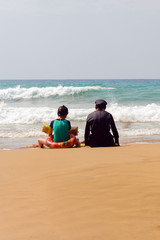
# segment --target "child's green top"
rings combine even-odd
[[[72,129],[71,128],[70,122],[67,120],[57,119],[53,121],[52,121],[50,125],[53,130],[54,134],[53,142],[63,142],[69,140],[69,135],[68,130]]]

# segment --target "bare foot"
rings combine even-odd
[[[32,147],[35,148],[39,147],[39,144],[33,144]]]

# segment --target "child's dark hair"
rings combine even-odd
[[[60,106],[58,109],[58,113],[57,111],[58,116],[67,116],[68,112],[68,108],[67,107],[63,105],[64,106]]]

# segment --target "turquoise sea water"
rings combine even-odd
[[[81,140],[83,140],[85,121],[88,114],[94,110],[94,103],[96,99],[104,99],[108,102],[107,109],[113,116],[116,122],[117,127],[119,131],[121,143],[142,142],[147,141],[151,142],[160,140],[160,80],[95,80],[7,80],[0,80],[0,148],[14,148],[32,144],[39,137],[47,137],[41,131],[43,121],[49,124],[52,119],[56,118],[57,108],[61,105],[66,105],[69,109],[69,113],[68,118],[71,122],[73,126],[79,126],[79,136]]]

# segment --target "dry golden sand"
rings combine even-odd
[[[24,149],[7,151],[1,150],[0,153],[0,240],[101,240],[160,240],[160,144],[145,144],[143,145],[128,145],[115,148],[88,148],[55,150],[43,149]]]

